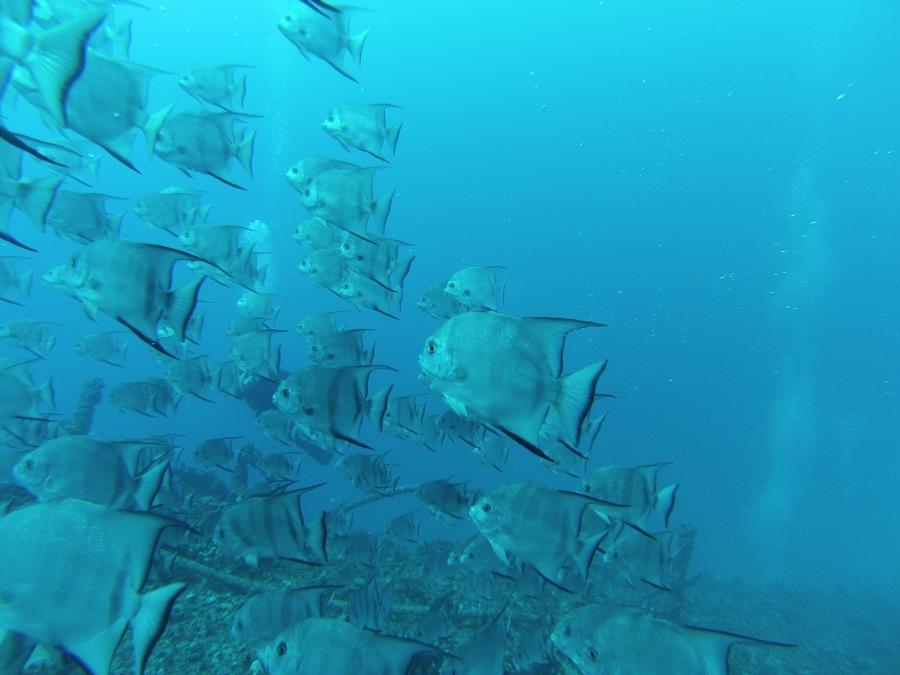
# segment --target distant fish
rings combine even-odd
[[[236,613],[232,623],[231,631],[233,636],[248,647],[255,649],[273,640],[279,633],[296,625],[307,618],[321,616],[325,613],[326,596],[335,591],[335,586],[322,585],[275,590],[259,593],[248,598]]]
[[[349,12],[343,11],[328,15],[304,1],[303,6],[298,6],[288,11],[278,22],[278,29],[300,52],[303,57],[308,60],[310,55],[317,57],[332,66],[336,71],[356,83],[357,79],[344,68],[344,56],[347,52],[359,67],[361,63],[362,50],[369,30],[352,37],[348,34],[349,26]]]
[[[137,216],[150,224],[175,236],[179,236],[185,229],[199,222],[205,222],[212,205],[201,206],[201,191],[179,187],[167,187],[157,193],[152,193],[144,195],[135,201],[134,211]]]
[[[13,319],[0,324],[0,340],[14,347],[27,350],[40,357],[46,357],[56,343],[56,337],[50,324],[29,319]]]
[[[176,411],[181,398],[166,380],[158,378],[150,378],[143,380],[123,383],[111,390],[107,399],[122,412],[129,410],[139,414],[152,417],[173,415]]]
[[[46,215],[46,223],[57,235],[82,244],[88,244],[99,239],[118,237],[124,215],[124,213],[114,214],[107,213],[106,206],[107,199],[116,199],[104,194],[75,192],[59,190]]]
[[[253,177],[252,162],[256,130],[238,133],[235,128],[236,123],[246,120],[248,115],[230,112],[210,112],[201,110],[166,115],[156,120],[152,129],[148,132],[154,154],[177,167],[188,176],[192,170],[206,174],[225,184],[238,189],[245,189],[227,177],[227,168],[233,158]]]
[[[382,161],[387,161],[382,152],[382,147],[387,144],[392,154],[396,154],[396,146],[403,123],[388,127],[386,123],[386,109],[400,107],[392,104],[377,103],[379,104],[345,104],[336,106],[330,110],[322,124],[323,130],[339,142],[345,150],[353,148],[363,151]]]
[[[129,343],[118,342],[114,336],[123,334],[120,330],[98,333],[85,333],[74,345],[74,351],[85,358],[110,364],[119,367],[123,367]]]
[[[311,156],[297,162],[289,168],[285,175],[288,182],[296,191],[303,193],[313,179],[323,172],[334,169],[350,171],[363,168],[351,163],[318,156]]]
[[[436,648],[420,642],[365,630],[340,619],[322,618],[310,618],[280,634],[259,655],[268,675],[321,675],[325,673],[352,673],[356,675],[402,675],[407,672],[414,657],[420,654],[438,652]]]
[[[416,304],[419,309],[435,318],[442,319],[448,319],[458,314],[468,311],[468,308],[464,305],[455,297],[445,292],[444,285],[439,284],[435,284],[426,288],[422,293]]]
[[[178,84],[182,89],[202,102],[209,103],[229,112],[238,107],[243,107],[246,94],[246,74],[237,71],[253,67],[236,64],[226,64],[211,66],[199,66],[192,68],[179,78]]]
[[[498,310],[502,304],[505,290],[505,286],[499,278],[499,272],[504,268],[493,266],[491,267],[467,267],[453,274],[445,285],[444,291],[470,310],[481,310],[485,309]]]
[[[620,608],[604,605],[585,605],[574,610],[559,620],[551,635],[551,640],[555,647],[573,662],[582,674],[591,675],[610,672],[637,673],[644,675],[667,675],[671,673],[702,673],[710,675],[726,675],[729,671],[729,656],[733,646],[739,644],[784,647],[795,646],[732,633],[678,624],[656,616],[642,609]]]
[[[645,530],[650,528],[648,521],[652,515],[658,515],[667,527],[674,506],[678,487],[677,482],[657,491],[657,473],[668,464],[656,464],[637,467],[605,466],[594,469],[585,479],[582,484],[582,489],[585,493],[611,501],[630,504],[623,518]]]
[[[327,533],[325,513],[308,522],[304,518],[300,505],[300,496],[319,485],[306,488],[246,499],[227,508],[216,525],[213,538],[214,543],[224,551],[242,557],[247,564],[256,567],[259,558],[286,559],[317,565],[327,561],[326,537]]]
[[[519,318],[497,312],[466,312],[451,318],[428,339],[419,360],[425,381],[458,415],[469,418],[508,436],[533,453],[546,460],[553,461],[541,448],[540,432],[549,411],[558,416],[562,441],[573,447],[577,446],[581,434],[582,422],[593,404],[595,387],[606,366],[605,360],[593,363],[572,374],[562,376],[563,352],[566,336],[574,330],[602,325],[591,322],[557,318]]]
[[[184,340],[204,277],[198,277],[177,289],[170,289],[172,270],[178,260],[204,260],[190,253],[159,245],[115,239],[102,239],[88,245],[73,255],[67,264],[56,267],[44,275],[44,280],[57,290],[80,301],[88,316],[93,317],[102,311],[123,325],[143,341],[167,356],[172,356],[160,343],[157,332],[163,322],[171,328],[179,340]]]

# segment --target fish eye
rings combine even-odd
[[[481,506],[483,513],[487,513],[491,512],[492,508],[492,507],[490,503],[486,503]]]
[[[290,394],[289,390],[287,388],[283,388],[280,393],[281,393],[282,398],[286,399],[289,398]]]
[[[281,641],[277,646],[276,651],[278,656],[283,656],[286,654],[287,650],[287,646],[285,642]]]
[[[597,649],[594,647],[589,647],[587,653],[588,653],[588,657],[593,661],[597,660],[599,655]]]
[[[447,283],[447,287],[450,288],[454,288],[456,287],[456,283],[452,281],[451,281]]]
[[[218,538],[220,539],[224,539],[225,537],[225,532],[224,528],[219,528],[217,532]]]
[[[572,634],[572,629],[570,625],[566,625],[563,630],[563,634],[567,637],[570,637]]]
[[[33,460],[29,459],[25,461],[25,468],[29,470],[33,469],[34,468],[34,464]]]
[[[306,415],[311,416],[315,413],[315,408],[310,406],[303,407],[303,411]]]
[[[437,350],[437,345],[436,341],[432,340],[430,340],[427,344],[426,349],[429,354],[435,354]]]
[[[297,167],[292,167],[289,169],[289,173],[295,174],[299,172],[298,171]]]

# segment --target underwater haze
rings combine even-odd
[[[591,652],[629,672],[900,672],[900,650],[886,638],[900,628],[900,378],[898,276],[900,249],[900,5],[886,0],[865,3],[576,0],[568,3],[375,1],[344,9],[321,1],[0,2],[10,46],[0,46],[0,122],[8,132],[0,143],[0,388],[0,504],[0,550],[27,533],[73,518],[108,546],[89,560],[70,536],[51,557],[39,540],[19,554],[20,572],[0,572],[0,598],[35,574],[79,589],[109,575],[140,600],[79,633],[30,596],[0,616],[0,672],[138,672],[168,673],[274,673],[370,672],[595,673]],[[103,489],[87,486],[81,449],[48,489],[25,480],[25,462],[74,437],[103,440],[110,458],[102,461]],[[231,622],[251,595],[288,588],[317,588],[315,601],[279,598],[297,618],[245,640]],[[357,328],[364,347],[334,370],[309,355],[318,339]],[[72,30],[76,64],[42,76],[53,31]],[[102,233],[86,232],[87,212],[65,205],[66,192],[107,195]],[[140,529],[137,514],[187,523],[120,552],[113,543]],[[181,218],[166,231],[137,203],[160,193],[177,202]],[[184,75],[204,65],[223,79],[226,94],[185,87]],[[84,358],[85,334],[113,332],[103,357]],[[329,160],[321,167],[300,184],[288,171],[311,157]],[[301,244],[297,226],[310,220],[327,245]],[[485,503],[508,509],[500,525],[479,521]],[[312,315],[331,328],[308,335],[296,326]],[[140,382],[137,409],[113,391]],[[478,544],[486,551],[476,570],[459,551]],[[120,135],[86,131],[131,116]],[[598,470],[627,466],[627,488]],[[89,598],[60,612],[93,617]],[[362,265],[337,250],[378,251]],[[61,173],[53,158],[96,167]],[[91,74],[106,59],[123,79]],[[120,635],[131,624],[138,666]],[[259,416],[284,422],[286,432],[264,429]],[[264,297],[271,307],[259,314],[242,308]],[[442,310],[423,311],[422,296],[437,298]],[[140,626],[164,630],[156,646]],[[128,101],[125,81],[147,96]],[[81,98],[102,102],[82,117]]]

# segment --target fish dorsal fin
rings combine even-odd
[[[590,327],[603,327],[603,324],[587,321],[550,317],[528,317],[521,320],[528,328],[528,336],[532,341],[534,345],[540,348],[551,371],[553,377],[560,377],[563,367],[563,351],[567,335],[574,330]]]
[[[651,492],[655,492],[656,490],[658,472],[664,467],[671,465],[671,462],[663,462],[661,463],[646,465],[635,467],[635,470],[639,472],[643,476],[650,488]]]
[[[66,651],[70,653],[80,662],[84,665],[87,671],[96,675],[109,675],[113,654],[121,639],[127,625],[127,619],[119,618],[111,626],[80,643],[63,645]]]
[[[689,625],[678,626],[694,645],[704,661],[704,672],[713,675],[729,675],[728,659],[731,648],[736,644],[740,643],[782,647],[796,647],[795,644],[776,642],[724,631]]]

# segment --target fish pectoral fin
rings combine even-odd
[[[505,549],[494,541],[490,541],[491,547],[495,554],[507,567],[511,566]]]
[[[127,619],[119,618],[111,626],[83,642],[75,644],[63,644],[66,651],[72,654],[92,673],[99,675],[109,675],[113,654],[121,639],[127,625]]]
[[[454,413],[463,418],[468,418],[467,408],[463,402],[455,398],[445,395],[444,399],[447,404]]]

